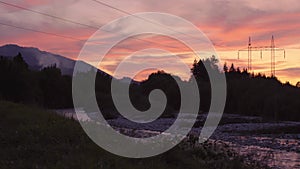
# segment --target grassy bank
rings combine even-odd
[[[180,169],[215,169],[224,168],[222,169],[258,168],[260,167],[245,165],[240,158],[222,148],[213,150],[210,145],[188,150],[181,148],[184,146],[178,146],[172,150],[162,155],[156,157],[145,159],[129,159],[116,156],[109,153],[103,150],[93,143],[83,131],[79,123],[73,120],[63,118],[53,113],[48,112],[39,108],[26,106],[7,102],[0,102],[0,160],[0,169],[42,168],[57,169],[91,169],[95,168],[112,169]]]

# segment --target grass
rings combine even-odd
[[[206,144],[198,148],[184,148],[184,143],[171,150],[161,155],[155,157],[144,159],[131,159],[119,157],[111,154],[105,151],[92,142],[89,138],[83,131],[79,123],[73,120],[67,119],[37,107],[28,106],[1,101],[0,104],[0,168],[3,169],[87,169],[151,169],[218,169],[262,168],[258,166],[244,164],[242,159],[232,153],[224,148]]]

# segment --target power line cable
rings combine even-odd
[[[97,0],[91,0],[103,6],[105,6],[120,12],[125,14],[128,15],[132,16],[139,19],[152,24],[157,25],[171,31],[176,33],[183,34],[190,37],[194,39],[195,39],[199,40],[198,39],[194,37],[189,34],[183,33],[185,32],[180,32],[165,26],[165,25],[162,24],[145,18],[135,15],[134,15],[131,13],[122,9],[116,7],[108,4],[104,2]]]
[[[97,30],[101,27],[98,27],[90,25],[76,21],[68,19],[53,15],[34,10],[24,7],[14,4],[2,1],[0,1],[0,3],[4,4],[5,5],[13,7],[24,10],[37,14],[49,17],[66,22],[82,26],[94,29],[95,30]],[[149,43],[161,45],[163,45],[155,42],[149,41],[142,39],[135,37],[129,37],[137,40]],[[116,33],[111,31],[110,31],[102,29],[101,29],[102,31],[110,33]],[[165,45],[164,43],[164,46],[172,48],[174,48],[174,46]],[[55,36],[64,37],[64,35],[60,36],[62,35],[55,34]],[[49,34],[54,35],[54,33],[47,33],[46,31],[46,34]],[[40,33],[43,31],[35,31]],[[30,29],[28,28],[24,28],[28,30]],[[14,27],[19,27],[17,26],[11,26]],[[71,38],[69,37],[68,37],[69,39]],[[72,38],[75,39],[77,38]],[[33,30],[32,28],[31,30]],[[81,39],[80,41],[82,41]]]
[[[79,25],[87,27],[94,29],[99,29],[98,27],[89,25],[75,21],[68,19],[60,17],[53,15],[52,15],[38,11],[34,10],[24,7],[17,5],[2,1],[0,1],[0,3],[4,4],[5,5],[17,8],[28,11],[34,13],[42,15],[49,17],[51,17],[65,22],[69,22],[70,23]]]
[[[54,36],[62,38],[75,40],[78,41],[85,41],[87,40],[78,39],[73,37],[57,34],[48,32],[34,29],[22,27],[14,25],[1,22],[0,21],[0,25],[7,26],[7,27],[11,27],[24,30],[29,31],[35,32],[48,35]]]

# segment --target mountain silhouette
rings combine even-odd
[[[38,48],[30,47],[23,47],[13,44],[9,44],[0,47],[0,55],[10,57],[15,56],[19,53],[21,53],[23,58],[30,68],[35,70],[39,70],[45,67],[48,67],[52,65],[56,65],[59,69],[60,68],[63,74],[71,75],[73,73],[73,69],[76,61],[70,59],[63,56],[44,51],[39,50]]]

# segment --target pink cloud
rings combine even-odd
[[[148,11],[166,12],[180,16],[192,22],[204,32],[212,41],[218,51],[230,51],[221,57],[229,64],[234,61],[237,65],[244,68],[247,64],[245,57],[240,60],[236,60],[236,50],[247,46],[248,35],[253,37],[253,45],[269,45],[272,33],[275,35],[276,44],[280,47],[291,46],[300,46],[299,38],[300,34],[300,8],[295,5],[286,5],[282,8],[283,4],[291,4],[290,1],[286,1],[278,3],[263,2],[252,0],[243,0],[238,3],[234,1],[194,0],[189,1],[181,0],[176,1],[176,5],[170,0],[160,1],[159,7],[156,1],[118,1],[107,1],[107,3],[132,13]],[[91,25],[101,25],[121,16],[124,16],[124,14],[92,2],[86,2],[74,0],[61,1],[39,0],[31,0],[19,1],[15,0],[7,2],[30,8],[55,15]],[[75,59],[78,55],[84,43],[79,41],[46,35],[0,26],[0,32],[6,32],[0,35],[0,44],[15,43],[25,46],[34,46],[51,52],[60,54]],[[31,28],[73,37],[77,39],[87,39],[93,34],[93,30],[81,26],[63,22],[55,19],[34,14],[2,5],[0,8],[9,13],[9,15],[1,15],[0,20],[5,21],[18,26]],[[193,56],[188,54],[191,51],[184,45],[177,43],[173,39],[160,36],[152,37],[139,37],[151,43],[144,42],[134,39],[122,42],[108,53],[106,61],[106,66],[108,71],[112,71],[114,66],[128,54],[138,50],[149,48],[158,48],[170,51],[178,54],[190,56],[183,58],[186,63],[192,63]],[[288,53],[287,65],[293,66],[299,65],[298,52]],[[268,70],[269,66],[269,61],[255,61],[256,69],[261,71]],[[281,72],[280,76],[296,77],[296,74]],[[113,35],[110,37],[106,37],[108,41],[118,35]],[[279,65],[280,70],[286,66],[286,65]]]

